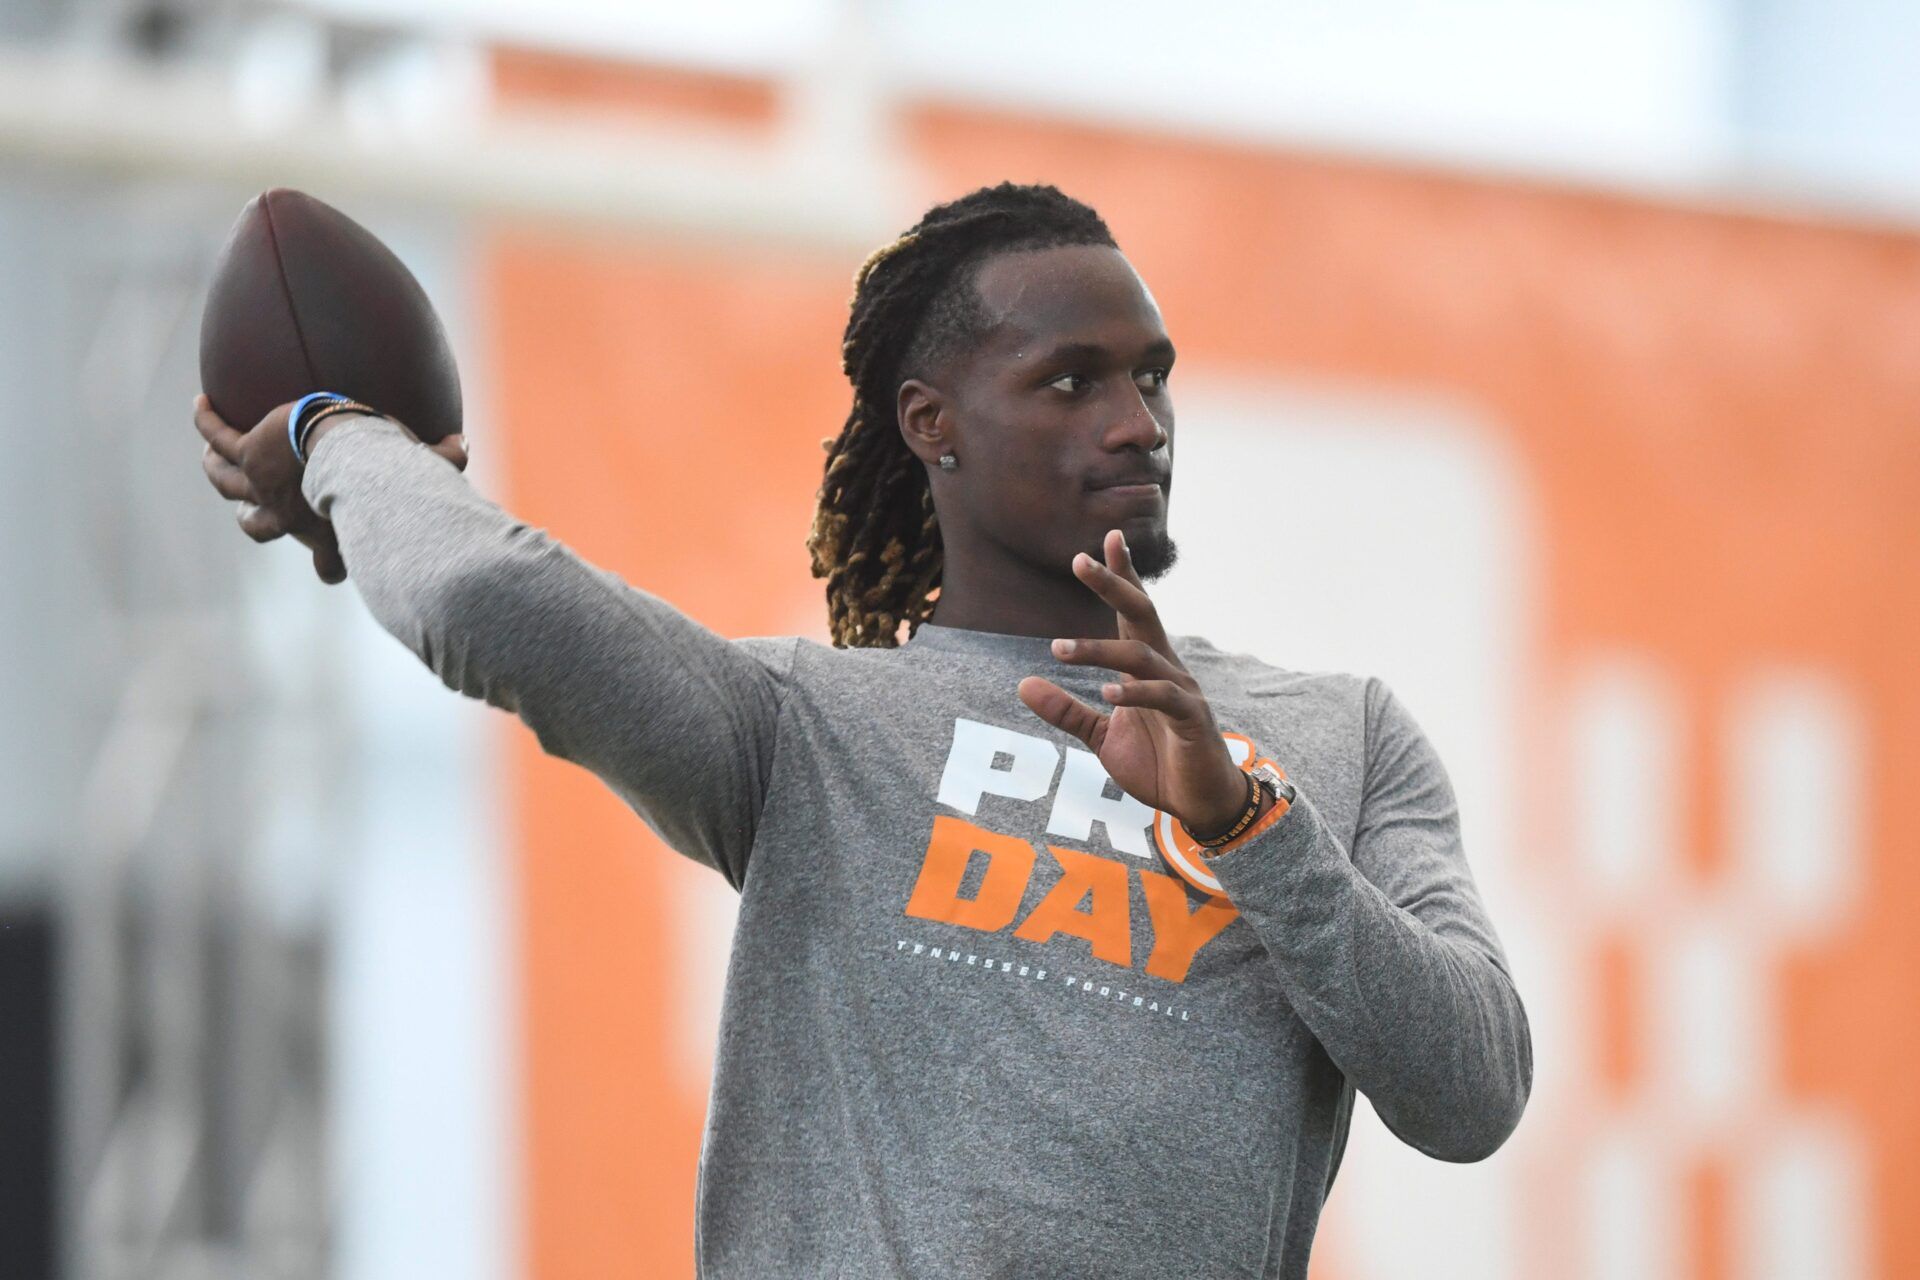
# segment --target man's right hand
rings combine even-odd
[[[265,542],[290,533],[312,551],[314,568],[324,583],[336,584],[345,580],[347,573],[331,523],[322,519],[306,501],[300,486],[305,467],[293,454],[286,427],[293,402],[278,406],[250,430],[241,433],[223,420],[202,393],[194,401],[194,423],[206,441],[202,469],[220,496],[237,502],[240,527],[257,542]],[[464,472],[467,462],[464,438],[456,433],[427,448]],[[331,419],[314,429],[317,433],[334,424]],[[317,434],[309,441],[309,449],[318,442]]]

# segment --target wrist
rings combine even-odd
[[[309,466],[311,464],[320,441],[335,428],[346,423],[374,416],[369,414],[356,412],[341,412],[330,414],[316,422],[309,428],[304,441],[304,448]]]
[[[1197,841],[1215,840],[1225,834],[1246,815],[1250,801],[1264,807],[1270,798],[1264,789],[1255,784],[1248,773],[1235,766],[1232,770],[1232,780],[1224,784],[1217,800],[1181,819],[1187,833]]]
[[[1295,786],[1275,762],[1265,757],[1255,761],[1249,773],[1260,791],[1260,805],[1257,815],[1239,835],[1218,845],[1200,848],[1199,855],[1203,863],[1230,853],[1258,838],[1284,819],[1291,810],[1297,792]]]

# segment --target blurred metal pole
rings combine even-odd
[[[194,732],[195,709],[180,696],[180,651],[162,639],[130,676],[85,787],[78,842],[62,865],[61,916],[65,955],[62,1009],[65,1037],[61,1062],[64,1080],[62,1145],[65,1191],[60,1200],[69,1217],[65,1271],[72,1276],[108,1276],[128,1273],[115,1256],[124,1234],[121,1209],[143,1172],[128,1166],[145,1144],[128,1131],[149,1124],[144,1107],[129,1100],[127,1028],[138,1016],[138,992],[125,984],[130,969],[124,886],[137,853],[151,838],[153,823]]]
[[[74,458],[87,461],[91,574],[111,665],[125,673],[87,777],[58,889],[63,942],[62,1193],[65,1274],[89,1280],[240,1276],[314,1280],[325,1274],[329,1216],[319,1104],[324,918],[274,919],[253,876],[274,811],[258,777],[263,736],[324,743],[331,718],[324,695],[289,700],[262,682],[250,656],[248,606],[237,556],[252,548],[229,526],[203,518],[210,504],[185,410],[200,296],[223,221],[204,194],[182,197],[177,187],[109,185],[73,202],[62,278],[75,299],[82,347],[61,379],[78,389],[65,435]],[[296,649],[315,643],[310,624],[275,637]]]

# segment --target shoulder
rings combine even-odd
[[[899,650],[879,648],[837,647],[807,636],[785,635],[781,636],[753,636],[736,639],[733,643],[757,659],[780,679],[786,682],[841,678],[858,669],[880,670],[899,667]]]
[[[1382,676],[1341,670],[1293,670],[1247,652],[1224,650],[1201,636],[1173,635],[1174,646],[1209,698],[1238,697],[1257,703],[1269,700],[1296,732],[1318,738],[1324,745],[1352,752],[1367,780],[1437,777],[1448,786],[1434,743],[1411,708]]]
[[[753,658],[783,683],[792,677],[799,647],[805,641],[802,637],[791,635],[779,636],[752,636],[736,638],[731,642],[737,649]]]
[[[1372,707],[1384,686],[1377,677],[1336,669],[1296,669],[1283,666],[1250,652],[1223,649],[1205,637],[1197,635],[1171,635],[1176,652],[1203,687],[1255,697],[1297,697],[1359,709]]]

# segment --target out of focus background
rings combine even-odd
[[[1159,300],[1178,346],[1180,566],[1155,591],[1171,626],[1289,667],[1382,675],[1425,725],[1455,779],[1468,849],[1532,1016],[1537,1084],[1520,1131],[1487,1162],[1448,1166],[1403,1146],[1362,1106],[1314,1253],[1315,1278],[1853,1279],[1920,1275],[1920,815],[1920,668],[1920,7],[1903,0],[1315,0],[1311,3],[764,0],[712,5],[601,0],[0,0],[0,1277],[497,1280],[690,1275],[694,1176],[734,902],[722,880],[667,850],[595,777],[544,755],[519,721],[448,691],[290,540],[256,547],[203,479],[190,414],[203,287],[233,216],[261,188],[296,185],[351,213],[408,261],[446,318],[466,383],[472,482],[523,517],[726,634],[828,634],[803,547],[824,454],[849,405],[837,351],[854,268],[931,203],[1004,178],[1053,182],[1100,209]],[[1230,606],[1249,544],[1289,586]]]

